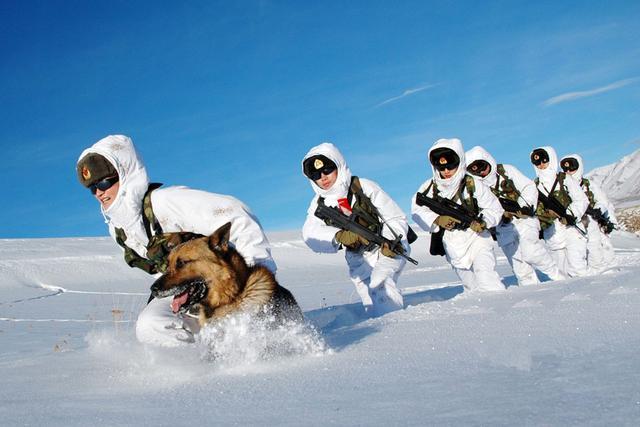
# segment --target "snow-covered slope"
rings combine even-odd
[[[640,149],[633,153],[624,157],[616,163],[597,168],[586,174],[587,178],[598,184],[605,192],[618,209],[640,205]]]
[[[427,256],[428,239],[422,236],[412,247],[419,266],[409,265],[400,281],[408,307],[374,320],[364,317],[349,280],[342,255],[316,255],[307,250],[296,232],[271,234],[280,282],[292,291],[323,338],[319,342],[302,335],[286,338],[300,345],[294,355],[259,358],[251,351],[256,342],[240,332],[234,360],[210,362],[201,344],[177,350],[146,348],[134,341],[133,323],[146,298],[151,278],[124,265],[118,246],[107,239],[0,240],[0,417],[2,425],[93,426],[114,425],[635,425],[640,416],[640,239],[627,233],[613,232],[618,267],[596,277],[575,279],[522,288],[511,286],[502,294],[466,295],[444,258]],[[515,282],[504,257],[499,257],[498,271],[508,285]]]

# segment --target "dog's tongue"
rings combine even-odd
[[[183,293],[175,296],[172,301],[171,305],[172,311],[177,314],[179,310],[182,305],[184,305],[187,301],[189,296],[188,291],[187,291]]]

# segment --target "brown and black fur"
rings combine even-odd
[[[190,292],[184,311],[191,315],[197,316],[200,326],[233,313],[242,311],[251,313],[259,317],[274,315],[277,325],[289,321],[303,321],[303,314],[293,295],[286,289],[278,284],[273,273],[263,266],[248,266],[242,256],[229,243],[231,223],[227,223],[214,232],[211,236],[199,238],[183,243],[171,251],[168,258],[168,269],[151,287],[152,295],[161,298]]]

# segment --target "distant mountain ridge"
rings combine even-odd
[[[618,210],[621,209],[640,205],[640,148],[634,152],[624,157],[616,163],[600,167],[592,170],[585,175],[591,181],[599,185]]]

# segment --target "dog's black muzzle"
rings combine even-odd
[[[157,298],[164,298],[172,296],[178,296],[188,292],[188,296],[186,302],[180,306],[180,312],[188,311],[194,305],[202,300],[206,294],[207,290],[207,286],[205,281],[201,279],[197,279],[184,282],[172,287],[165,289],[165,282],[164,277],[160,277],[150,288],[152,297]]]

